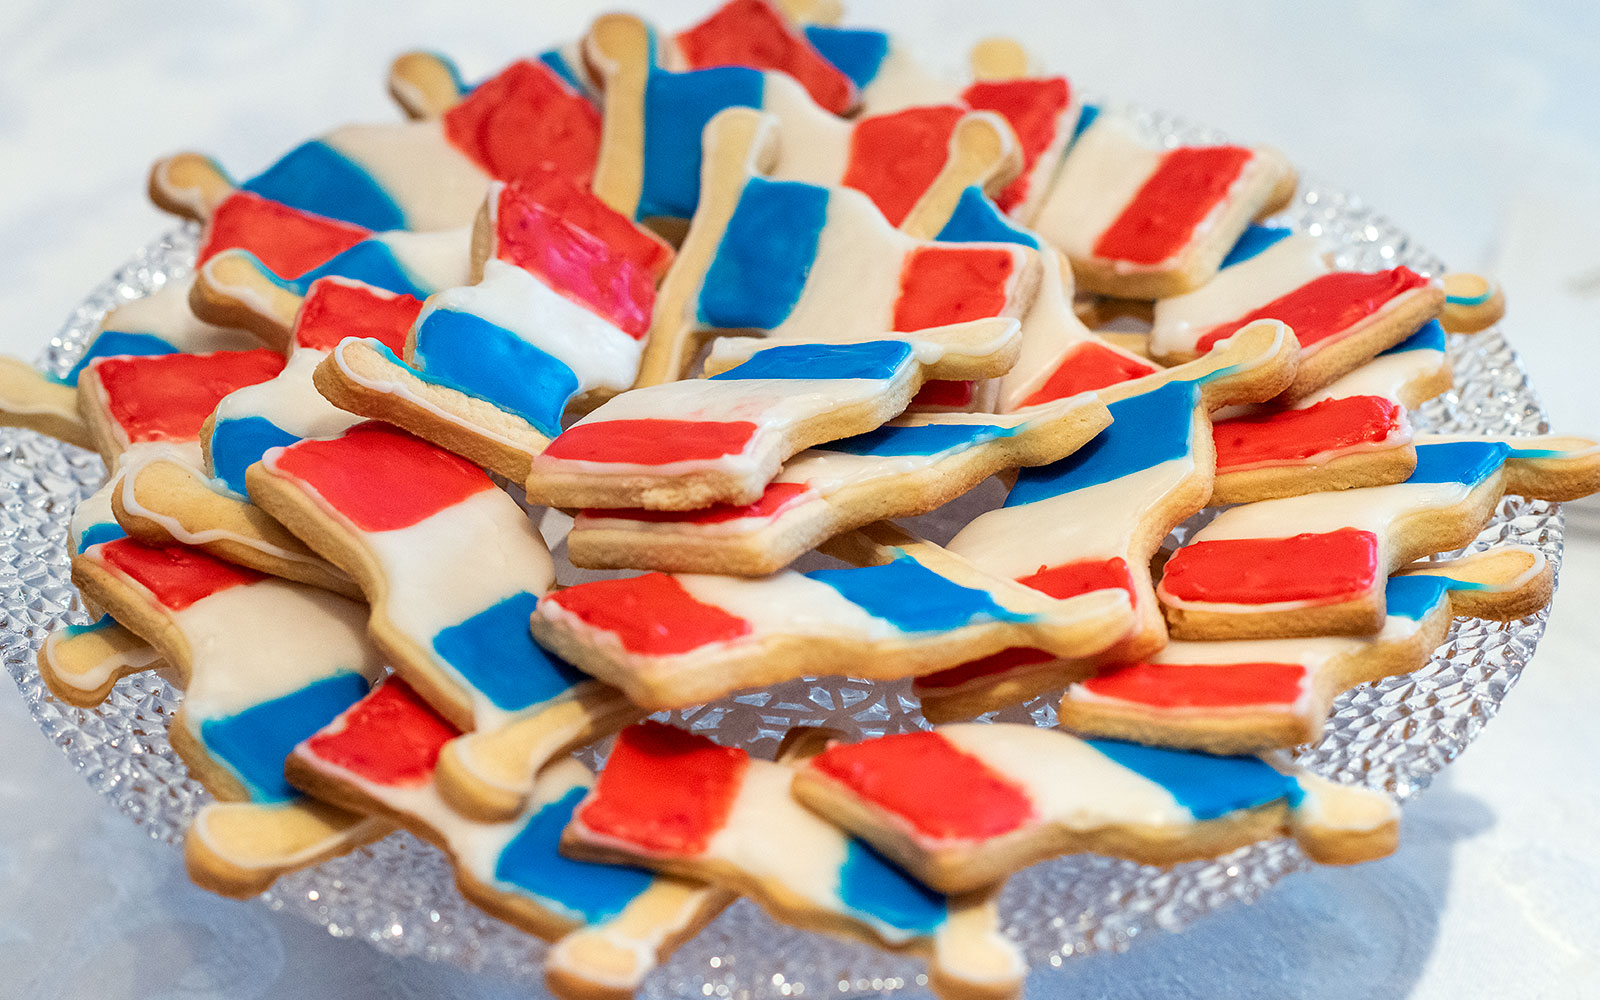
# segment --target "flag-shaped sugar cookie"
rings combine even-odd
[[[640,864],[671,874],[711,881],[750,896],[776,918],[799,927],[859,937],[877,945],[927,956],[930,985],[941,996],[1008,997],[1019,991],[1025,967],[1016,947],[1002,934],[994,901],[985,893],[950,898],[929,889],[860,842],[801,806],[790,794],[798,752],[777,763],[750,757],[743,749],[721,747],[706,738],[651,721],[622,732],[593,789],[577,806],[562,842],[572,856]],[[788,749],[799,752],[805,732]]]
[[[1452,383],[1444,329],[1437,321],[1429,321],[1419,332],[1326,387],[1288,406],[1272,403],[1245,408],[1215,422],[1213,434],[1217,457],[1217,472],[1212,505],[1242,503],[1322,491],[1398,483],[1409,475],[1416,462],[1408,411],[1448,389]]]
[[[1293,339],[1281,324],[1263,323],[1249,329],[1203,360],[1104,389],[1114,422],[1099,437],[1058,463],[1021,470],[1002,507],[979,515],[950,541],[948,548],[994,576],[1014,581],[1048,598],[1072,599],[1084,594],[1121,594],[1133,604],[1137,627],[1101,655],[1114,660],[1147,655],[1166,642],[1148,564],[1166,533],[1207,504],[1212,470],[1209,411],[1243,400],[1269,398],[1288,380],[1293,365]],[[985,698],[1011,705],[1080,675],[1091,665],[1083,661],[1066,663],[1042,649],[1021,647],[918,677],[918,690],[941,689],[940,706],[962,704],[954,696],[980,690]]]
[[[663,285],[638,382],[643,387],[684,377],[702,342],[720,334],[760,334],[777,340],[870,339],[891,331],[903,333],[1022,315],[1033,302],[1039,280],[1039,253],[1015,242],[955,244],[919,240],[895,229],[861,191],[759,177],[761,161],[777,152],[780,119],[737,107],[719,114],[707,127],[704,194],[674,266]]]
[[[701,22],[664,40],[660,57],[669,68],[694,70],[721,67],[745,67],[783,72],[800,84],[820,107],[835,115],[846,115],[858,106],[860,95],[853,80],[816,50],[804,33],[792,25],[780,8],[764,0],[730,0]]]
[[[1157,593],[1174,637],[1207,639],[1270,638],[1306,635],[1369,635],[1383,628],[1387,575],[1414,559],[1467,545],[1490,520],[1502,496],[1509,494],[1548,500],[1576,499],[1600,490],[1600,444],[1574,437],[1451,439],[1418,436],[1416,469],[1404,483],[1270,500],[1229,508],[1191,537],[1166,563]]]
[[[1194,358],[1247,323],[1269,317],[1289,324],[1302,348],[1295,382],[1285,391],[1283,401],[1290,404],[1325,386],[1413,334],[1439,314],[1446,301],[1442,284],[1403,266],[1371,273],[1334,268],[1314,237],[1277,227],[1254,226],[1242,236],[1211,281],[1188,293],[1158,301],[1149,340],[1152,357],[1169,364]]]
[[[479,468],[455,455],[386,425],[366,422],[328,440],[309,440],[271,451],[246,475],[252,499],[360,585],[372,607],[371,634],[397,672],[461,729],[474,731],[450,750],[441,780],[456,806],[475,815],[503,818],[520,808],[533,773],[552,756],[605,735],[639,715],[621,695],[546,652],[529,633],[529,616],[553,582],[553,566],[543,539],[522,509]]]
[[[950,892],[974,890],[997,883],[1024,867],[1057,855],[1093,852],[1161,865],[1217,856],[1258,841],[1291,835],[1312,859],[1325,864],[1359,863],[1391,854],[1398,839],[1398,807],[1385,795],[1365,788],[1333,784],[1276,759],[1250,756],[1217,756],[1115,741],[1083,740],[1056,729],[1005,723],[968,723],[832,746],[807,764],[796,777],[793,791],[803,803],[867,842],[927,884]]]
[[[559,174],[539,173],[491,190],[474,239],[476,284],[449,289],[432,297],[402,349],[352,339],[338,347],[317,376],[322,394],[346,409],[395,423],[519,483],[527,477],[529,461],[558,434],[569,407],[580,411],[634,384],[660,278],[673,257],[664,243]]]
[[[311,377],[319,361],[346,336],[368,337],[398,349],[422,305],[415,299],[344,278],[328,277],[314,281],[296,320],[290,357],[283,371],[273,379],[223,396],[201,431],[204,468],[198,469],[162,456],[129,465],[123,488],[114,494],[113,506],[118,520],[135,537],[150,544],[180,543],[197,546],[220,558],[264,572],[359,597],[361,593],[352,581],[248,500],[245,473],[267,450],[303,439],[335,435],[361,419],[335,407],[316,391]]]
[[[884,523],[836,539],[832,549],[858,565],[800,573],[789,569],[761,578],[661,573],[581,584],[550,595],[534,610],[533,632],[548,648],[627,693],[632,702],[649,710],[697,705],[737,691],[807,676],[834,674],[888,681],[936,671],[1014,646],[1042,648],[1062,657],[1090,657],[1118,643],[1133,624],[1127,593],[1117,588],[1060,600],[980,570],[969,561]]]
[[[401,54],[392,61],[388,79],[389,94],[409,118],[421,120],[438,118],[458,105],[480,85],[468,82],[460,69],[451,58],[433,50],[411,50]],[[536,59],[567,84],[572,91],[593,100],[598,97],[595,83],[583,60],[580,41],[555,45],[537,54]]]
[[[639,868],[570,860],[557,850],[574,808],[594,784],[591,773],[570,757],[550,765],[530,784],[528,805],[502,822],[477,822],[456,813],[434,784],[442,750],[461,734],[398,677],[389,677],[362,700],[295,747],[287,766],[290,781],[321,798],[358,812],[386,817],[441,848],[451,857],[462,894],[489,914],[554,943],[545,960],[547,985],[559,996],[585,999],[629,997],[658,962],[712,918],[733,898],[730,893],[688,880],[657,875]]]
[[[1095,675],[1069,687],[1060,706],[1061,725],[1081,734],[1221,753],[1258,752],[1317,740],[1324,727],[1333,698],[1356,685],[1418,669],[1446,638],[1453,614],[1515,621],[1545,606],[1553,590],[1553,569],[1536,549],[1510,546],[1485,550],[1448,562],[1414,564],[1386,583],[1384,627],[1373,636],[1172,642],[1147,660],[1105,666]]]
[[[720,503],[756,503],[785,460],[811,446],[872,431],[904,410],[926,378],[984,378],[1003,372],[1016,357],[1019,324],[1013,319],[992,320],[861,342],[770,343],[751,338],[724,338],[716,343],[706,363],[710,377],[639,388],[615,397],[561,433],[531,464],[526,486],[530,501],[563,508],[606,507],[688,510]]]
[[[271,349],[259,349],[192,354],[102,357],[92,362],[80,376],[77,389],[80,408],[92,442],[109,466],[115,467],[120,456],[136,447],[151,446],[144,451],[161,450],[196,467],[202,462],[197,438],[221,398],[243,387],[267,381],[283,371],[285,356]]]
[[[567,537],[568,554],[574,565],[595,568],[631,568],[757,576],[775,572],[830,537],[877,520],[922,514],[954,499],[1000,471],[1055,462],[1081,447],[1111,421],[1096,395],[1085,393],[1018,415],[938,414],[899,418],[865,434],[819,445],[791,458],[753,505],[724,504],[691,511],[592,509],[579,512]]]
[[[252,331],[265,342],[287,351],[292,346],[293,326],[310,287],[319,278],[334,276],[355,280],[379,289],[422,299],[438,291],[468,282],[472,257],[472,229],[468,225],[454,229],[417,233],[402,231],[375,233],[307,271],[288,275],[275,273],[247,249],[231,249],[215,255],[199,267],[190,301],[197,316],[210,321],[235,325]]]
[[[1208,282],[1251,221],[1294,182],[1293,171],[1279,153],[1265,148],[1230,145],[1161,147],[1142,140],[1128,117],[1103,111],[1076,139],[1033,224],[1041,234],[1068,255],[1081,290],[1125,298],[1162,298],[1190,291]]]
[[[121,625],[150,644],[183,677],[184,699],[170,730],[171,743],[196,778],[220,801],[201,808],[186,839],[186,860],[191,877],[201,886],[226,895],[247,896],[261,892],[278,876],[335,856],[387,832],[389,824],[304,798],[284,778],[284,761],[292,747],[363,697],[383,669],[376,650],[362,632],[367,609],[343,597],[238,568],[186,547],[155,548],[124,538],[92,545],[73,559],[73,578],[88,599],[105,608]]]
[[[437,119],[396,124],[346,126],[298,146],[259,175],[237,186],[214,160],[189,152],[156,162],[150,176],[150,194],[156,205],[184,217],[205,220],[236,187],[297,209],[378,231],[450,229],[470,223],[491,180],[510,180],[530,170],[550,165],[581,182],[591,177],[599,145],[600,123],[598,111],[550,67],[532,59],[512,64]]]
[[[1022,318],[1022,347],[1016,364],[1006,375],[992,383],[990,409],[1008,413],[1156,373],[1160,366],[1091,332],[1073,310],[1073,281],[1068,262],[1034,233],[1011,223],[982,191],[972,186],[965,190],[948,218],[944,219],[936,238],[944,243],[1013,242],[1041,252],[1042,260],[1040,291]],[[963,408],[977,408],[976,396],[960,400]],[[945,384],[937,383],[924,389],[924,396]],[[919,398],[913,409],[923,406],[924,398]]]

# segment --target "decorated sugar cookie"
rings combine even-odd
[[[193,774],[219,801],[200,809],[186,838],[186,860],[191,877],[205,888],[225,895],[250,896],[263,890],[280,875],[317,863],[387,833],[390,824],[302,797],[284,778],[284,759],[294,745],[363,697],[383,668],[377,652],[363,635],[364,607],[344,597],[237,568],[187,547],[152,548],[126,538],[91,545],[73,559],[73,578],[85,595],[150,645],[183,676],[184,700],[170,728],[171,743]]]
[[[808,676],[840,674],[874,680],[892,680],[933,672],[1017,646],[1044,649],[1058,657],[1090,657],[1115,645],[1129,632],[1132,616],[1126,591],[1109,589],[1061,600],[980,570],[970,561],[885,523],[837,538],[830,549],[858,565],[803,573],[787,570],[762,578],[660,573],[580,584],[548,596],[534,612],[533,633],[550,649],[625,692],[634,703],[648,710],[694,705],[739,691]]]
[[[1166,563],[1157,593],[1173,635],[1180,638],[1233,639],[1321,635],[1369,635],[1383,628],[1387,576],[1415,558],[1467,545],[1490,520],[1503,494],[1550,500],[1576,499],[1600,489],[1600,444],[1574,437],[1455,439],[1418,436],[1416,468],[1405,483],[1269,500],[1230,508],[1192,536]]]
[[[689,512],[591,508],[578,514],[567,537],[568,555],[574,565],[598,568],[631,568],[757,576],[775,572],[828,538],[879,519],[911,516],[935,509],[1003,470],[1059,461],[1099,433],[1111,421],[1097,395],[1085,393],[1017,415],[950,414],[903,417],[865,434],[820,445],[791,458],[753,505],[724,504]]]
[[[1474,333],[1494,325],[1505,313],[1505,295],[1499,283],[1491,278],[1469,273],[1453,273],[1442,276],[1446,299],[1440,320],[1451,333]]]
[[[970,891],[998,883],[1023,867],[1062,854],[1093,852],[1159,865],[1221,855],[1252,842],[1291,835],[1311,858],[1325,864],[1350,864],[1386,856],[1394,850],[1398,835],[1398,807],[1386,795],[1362,787],[1336,785],[1274,758],[1215,756],[1114,741],[1082,740],[1059,730],[1004,723],[968,723],[830,746],[797,774],[793,791],[806,805],[866,841],[927,884],[948,891]]]
[[[780,119],[741,108],[724,112],[707,126],[704,194],[676,262],[663,285],[638,382],[646,386],[683,377],[703,342],[720,334],[757,333],[776,339],[867,339],[889,331],[905,332],[1002,316],[1022,316],[1035,297],[1040,267],[1037,249],[1014,242],[945,244],[919,240],[895,230],[868,198],[855,190],[759,177],[761,162],[777,152]]]
[[[758,500],[785,460],[813,445],[869,432],[902,412],[926,378],[987,378],[1008,369],[1017,352],[1018,323],[1011,319],[999,318],[862,342],[771,343],[751,338],[724,338],[716,343],[706,363],[709,377],[638,388],[614,398],[568,428],[531,462],[526,488],[530,501],[556,507],[639,507],[655,510],[690,510],[716,503],[749,504]]]
[[[156,162],[150,176],[150,196],[158,206],[184,217],[205,220],[237,187],[303,211],[379,231],[451,229],[471,222],[490,180],[510,180],[529,170],[549,165],[582,182],[592,174],[600,136],[599,112],[555,71],[539,61],[523,59],[481,85],[437,119],[394,125],[348,125],[295,148],[259,175],[237,186],[214,160],[189,152]]]
[[[1272,403],[1243,408],[1215,421],[1213,434],[1217,457],[1217,474],[1211,502],[1215,505],[1249,502],[1307,493],[1402,482],[1416,465],[1408,411],[1449,388],[1452,380],[1443,327],[1432,320],[1417,333],[1323,389],[1288,406]]]
[[[1279,153],[1265,148],[1227,145],[1162,148],[1145,142],[1125,115],[1099,113],[1075,141],[1033,224],[1046,239],[1069,255],[1080,289],[1098,294],[1147,299],[1179,295],[1208,282],[1254,217],[1278,197],[1278,188],[1294,186],[1293,171]]]
[[[1385,618],[1382,630],[1372,636],[1216,641],[1175,641],[1147,660],[1110,665],[1068,689],[1061,704],[1060,723],[1076,733],[1221,753],[1257,752],[1316,740],[1324,727],[1333,698],[1353,686],[1419,668],[1446,638],[1452,614],[1514,621],[1544,607],[1553,591],[1553,570],[1537,550],[1510,546],[1485,550],[1448,562],[1414,564],[1388,580],[1385,591]]]
[[[457,807],[477,816],[504,818],[520,810],[533,773],[551,757],[606,735],[639,715],[624,697],[545,651],[529,633],[529,616],[553,582],[553,566],[543,539],[522,509],[479,468],[453,454],[384,424],[364,423],[328,440],[309,440],[271,451],[246,475],[252,499],[360,585],[372,607],[371,634],[397,672],[461,729],[474,731],[449,750],[440,782]]]
[[[338,346],[317,376],[323,395],[346,409],[397,424],[519,483],[527,478],[529,461],[557,435],[568,408],[582,410],[634,384],[659,282],[673,256],[667,245],[562,176],[543,172],[491,190],[474,239],[474,272],[483,275],[475,285],[450,289],[433,296],[401,348],[352,339]]]
[[[639,868],[570,860],[557,851],[562,833],[594,779],[582,765],[570,758],[551,764],[531,783],[528,806],[503,822],[476,822],[455,812],[433,784],[441,752],[461,734],[398,677],[389,677],[332,722],[300,743],[289,757],[288,775],[298,786],[353,811],[388,818],[443,849],[451,858],[462,894],[485,911],[528,932],[555,942],[545,958],[546,983],[558,996],[585,999],[631,996],[655,965],[730,902],[732,894],[685,879],[656,875]]]
[[[410,50],[392,60],[388,81],[389,94],[409,118],[421,120],[438,118],[463,102],[480,84],[469,83],[456,63],[444,54],[430,50]],[[537,54],[536,59],[563,81],[574,92],[594,101],[599,97],[596,86],[584,63],[579,42],[575,41],[551,47]]]
[[[943,997],[1007,997],[1019,992],[1025,967],[1014,945],[1002,934],[994,901],[985,894],[949,898],[925,887],[858,840],[804,808],[790,796],[789,786],[801,762],[795,752],[779,763],[753,758],[742,749],[721,747],[702,736],[649,721],[621,733],[594,788],[578,804],[562,841],[566,854],[644,865],[662,872],[712,881],[748,895],[776,918],[800,927],[863,938],[878,945],[923,954],[929,961],[930,986]]]
[[[346,336],[370,337],[395,349],[402,343],[422,304],[415,299],[344,278],[326,277],[313,282],[296,321],[288,364],[274,379],[224,395],[201,431],[204,465],[200,470],[161,456],[129,466],[123,488],[114,494],[114,511],[128,532],[150,544],[182,543],[199,547],[222,559],[274,575],[360,597],[353,582],[248,500],[244,471],[269,449],[304,439],[335,435],[361,419],[333,406],[316,391],[311,377],[318,363]]]
[[[1148,569],[1152,557],[1168,531],[1207,505],[1211,475],[1209,411],[1227,404],[1272,397],[1291,376],[1294,351],[1293,338],[1280,323],[1255,324],[1203,360],[1106,388],[1113,424],[1089,444],[1060,462],[1020,471],[1003,507],[979,515],[953,538],[947,547],[991,575],[1016,582],[1048,598],[1074,599],[1083,594],[1121,594],[1132,603],[1137,628],[1100,654],[1109,660],[1147,656],[1165,643],[1165,631]],[[1067,662],[1045,650],[1022,645],[919,676],[917,690],[938,692],[925,703],[924,714],[941,719],[967,706],[1003,707],[1063,685],[1092,667],[1088,661]]]
[[[1291,404],[1324,387],[1417,332],[1423,324],[1437,317],[1446,301],[1442,285],[1403,266],[1375,272],[1349,271],[1332,266],[1314,237],[1275,227],[1253,226],[1240,238],[1213,279],[1194,291],[1157,302],[1149,343],[1153,358],[1170,364],[1190,359],[1249,322],[1264,318],[1280,319],[1294,330],[1302,350],[1295,380],[1283,395],[1283,402]]]

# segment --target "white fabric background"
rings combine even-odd
[[[1360,192],[1455,267],[1496,269],[1513,301],[1508,329],[1560,429],[1600,433],[1591,371],[1600,355],[1600,47],[1600,8],[1575,0],[1528,5],[1472,0],[1343,3],[1021,0],[852,1],[856,21],[894,28],[929,60],[959,67],[967,44],[983,34],[1014,34],[1089,95],[1138,101],[1279,146],[1308,173]],[[1257,904],[1211,916],[1187,934],[1140,940],[1127,955],[1094,957],[1036,975],[1029,994],[1060,997],[1409,998],[1599,996],[1600,785],[1592,741],[1600,699],[1591,674],[1600,630],[1600,505],[1572,507],[1568,561],[1545,645],[1499,720],[1406,814],[1402,850],[1387,862],[1293,877]],[[88,289],[169,222],[143,199],[144,174],[152,158],[183,147],[209,151],[246,175],[306,135],[340,121],[391,118],[381,79],[394,52],[420,45],[456,54],[471,77],[579,31],[596,10],[583,3],[324,4],[308,0],[77,4],[8,0],[0,13],[0,350],[32,356]],[[0,997],[279,998],[524,997],[530,986],[387,957],[256,905],[217,899],[187,885],[177,853],[151,841],[94,796],[33,726],[7,684],[0,701],[0,935]],[[651,3],[644,11],[667,26],[688,23],[710,0]]]

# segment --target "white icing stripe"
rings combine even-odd
[[[1079,138],[1066,157],[1061,174],[1041,208],[1035,226],[1051,242],[1074,258],[1090,258],[1102,233],[1113,224],[1160,165],[1164,152],[1142,144],[1127,121],[1113,114],[1102,114]]]
[[[385,245],[413,283],[426,292],[463,285],[471,280],[472,226],[462,226],[443,231],[419,232],[396,231],[378,234],[372,238]]]
[[[1279,241],[1256,256],[1222,270],[1206,284],[1188,293],[1157,301],[1151,333],[1151,350],[1158,356],[1193,351],[1202,335],[1212,327],[1233,321],[1331,271],[1314,239],[1297,233]]]
[[[979,759],[991,770],[1022,787],[1035,808],[1035,823],[1061,823],[1075,829],[1090,830],[1109,825],[1181,826],[1193,822],[1193,816],[1162,786],[1110,760],[1085,742],[1061,732],[1024,725],[957,724],[935,730],[957,748]]]
[[[770,73],[765,76],[763,95],[764,109],[776,115],[780,123],[777,166],[768,175],[775,179],[800,181],[830,187],[839,185],[847,170],[853,131],[852,125],[820,108],[796,81],[784,74]]]
[[[866,196],[843,188],[830,190],[825,221],[802,294],[785,320],[770,332],[776,339],[805,339],[808,332],[855,333],[865,339],[894,329],[894,314],[905,257],[920,243],[893,230]]]
[[[383,672],[382,662],[366,636],[367,609],[361,604],[315,588],[268,578],[254,583],[229,587],[170,615],[194,657],[184,703],[192,722],[234,715],[250,707],[297,691],[316,681],[344,672],[357,672],[372,680]]]
[[[862,90],[862,116],[885,114],[913,107],[956,102],[966,87],[955,79],[928,70],[891,38],[888,50],[875,75]]]
[[[442,121],[434,120],[396,124],[343,126],[322,138],[324,143],[364,168],[404,213],[408,229],[419,231],[448,229],[471,222],[483,200],[490,178],[473,161],[453,147],[443,133]]]
[[[112,309],[101,322],[100,330],[157,335],[182,351],[192,353],[207,353],[226,350],[244,350],[262,346],[259,338],[247,331],[216,326],[199,320],[189,307],[189,295],[196,277],[192,273],[182,278],[170,281],[155,292]]]
[[[676,574],[675,579],[697,600],[722,608],[750,623],[755,638],[777,634],[831,636],[842,635],[877,640],[900,638],[905,634],[889,623],[871,615],[829,586],[792,571],[784,571],[764,578],[752,579],[695,574]]]
[[[221,399],[214,414],[215,423],[252,417],[263,417],[284,431],[303,438],[327,437],[335,435],[359,422],[362,418],[333,406],[316,389],[312,380],[312,372],[326,355],[324,351],[300,347],[292,351],[284,369],[272,379],[236,390]]]

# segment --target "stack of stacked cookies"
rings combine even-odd
[[[183,153],[155,165],[151,197],[202,227],[195,274],[108,314],[80,365],[59,379],[12,360],[0,367],[5,420],[100,451],[111,474],[72,519],[72,575],[97,620],[50,636],[39,668],[59,699],[93,707],[129,672],[169,666],[186,688],[171,743],[215,798],[190,827],[185,856],[198,884],[236,897],[403,827],[446,850],[469,900],[551,941],[547,978],[563,996],[622,995],[740,893],[782,920],[926,955],[932,983],[948,995],[1013,995],[1026,970],[993,899],[1020,867],[1075,851],[1167,865],[1286,835],[1322,863],[1358,863],[1394,849],[1399,811],[1386,795],[1306,774],[1282,752],[1318,736],[1335,695],[1424,665],[1459,614],[1511,621],[1545,607],[1554,575],[1537,550],[1502,545],[1433,561],[1474,541],[1506,494],[1565,501],[1600,490],[1600,446],[1577,437],[1463,438],[1415,432],[1407,411],[1450,388],[1447,336],[1487,328],[1504,309],[1496,286],[1477,275],[1341,270],[1311,237],[1263,222],[1292,199],[1296,173],[1270,148],[1152,145],[1127,114],[1082,103],[1065,78],[1036,72],[1015,44],[983,42],[963,83],[924,70],[883,31],[843,26],[826,3],[732,0],[699,25],[668,35],[627,14],[601,16],[586,36],[471,86],[439,55],[403,55],[389,82],[411,122],[337,128],[240,184],[208,157]],[[932,727],[848,744],[821,730],[793,730],[771,760],[644,717],[824,674],[910,683]],[[1008,492],[940,546],[891,523],[941,507],[999,475]],[[538,507],[572,515],[563,545],[572,567],[616,572],[563,588]],[[967,720],[1062,690],[1059,728]],[[1173,528],[1217,505],[1232,505],[1174,545]],[[598,777],[572,753],[610,746]]]

